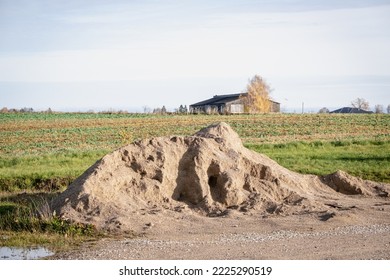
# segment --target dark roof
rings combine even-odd
[[[369,114],[374,113],[371,111],[367,111],[362,109],[350,107],[345,107],[329,112],[332,113],[356,113],[354,114],[362,113]]]
[[[205,100],[191,105],[189,105],[194,107],[198,106],[213,105],[217,106],[218,105],[225,104],[229,102],[237,100],[242,95],[248,94],[246,93],[238,93],[236,94],[216,95],[212,98]],[[271,100],[272,102],[277,103],[279,104],[280,103]]]
[[[213,98],[202,101],[191,105],[189,106],[196,106],[213,105],[217,105],[224,104],[228,102],[236,100],[240,97],[241,93],[237,94],[219,95],[215,95]]]

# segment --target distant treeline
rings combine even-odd
[[[165,106],[159,107],[152,109],[146,106],[143,109],[143,113],[146,114],[168,115],[175,114],[187,114],[188,112],[187,106],[180,105],[179,108],[176,108],[172,111],[168,111]],[[45,113],[49,114],[54,113],[65,113],[61,111],[53,111],[50,107],[46,110],[35,111],[31,106],[30,108],[26,107],[19,109],[3,107],[0,111],[0,113]],[[137,113],[126,111],[128,110],[119,110],[111,109],[98,111],[92,110],[80,111],[72,113],[85,113],[92,114],[90,113],[103,114],[137,114]]]

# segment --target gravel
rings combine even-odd
[[[390,224],[376,224],[374,225],[359,225],[339,227],[330,230],[306,232],[302,232],[290,230],[281,230],[265,233],[248,232],[244,233],[227,233],[208,235],[194,235],[188,240],[177,240],[161,239],[153,240],[144,238],[136,239],[112,240],[108,239],[100,241],[96,246],[55,256],[55,258],[66,259],[186,259],[390,259]]]

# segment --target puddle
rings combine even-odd
[[[31,260],[38,259],[53,255],[55,253],[43,247],[30,248],[26,248],[6,247],[0,247],[0,260]]]

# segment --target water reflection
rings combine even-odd
[[[42,247],[32,248],[25,248],[5,247],[0,247],[0,260],[29,260],[38,259],[53,255],[54,253],[46,248]]]

